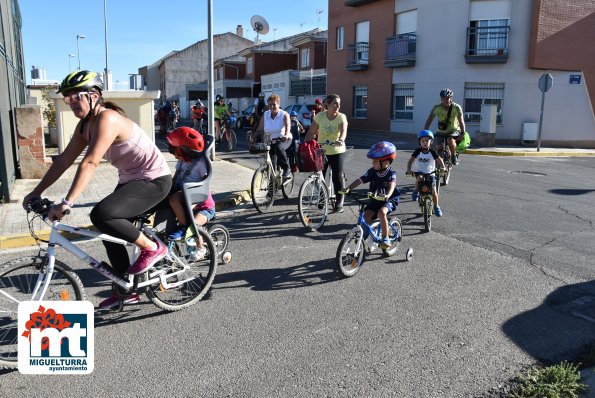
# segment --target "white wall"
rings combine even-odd
[[[583,76],[580,85],[569,84],[570,74],[582,74],[578,71],[545,71],[527,68],[532,6],[530,1],[511,1],[511,8],[509,43],[509,57],[506,63],[469,64],[465,63],[466,32],[464,27],[468,26],[469,0],[446,0],[438,2],[431,0],[406,0],[395,2],[395,13],[418,9],[417,32],[417,50],[415,67],[393,68],[393,83],[414,83],[414,112],[412,121],[391,121],[391,130],[397,132],[416,133],[423,128],[426,119],[433,105],[439,102],[439,91],[445,87],[453,88],[455,102],[464,104],[464,82],[505,83],[501,125],[497,125],[496,138],[502,140],[521,140],[522,122],[539,122],[541,94],[536,83],[542,74],[548,72],[554,77],[554,86],[546,95],[542,140],[595,140],[595,122]],[[466,129],[473,135],[479,128],[479,124],[469,124]],[[430,128],[436,129],[436,120]]]

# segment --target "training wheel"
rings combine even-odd
[[[407,261],[411,261],[413,257],[413,248],[410,247],[407,251],[406,254],[406,259]]]
[[[232,258],[231,252],[227,251],[223,253],[221,257],[224,264],[229,264],[231,262],[231,258]]]

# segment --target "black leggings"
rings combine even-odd
[[[337,204],[343,206],[344,196],[338,193],[340,191],[344,191],[345,188],[344,183],[345,183],[344,176],[344,170],[345,152],[337,154],[331,155],[326,155],[328,162],[325,166],[324,175],[326,175],[329,164],[332,171],[332,180],[337,200]]]
[[[169,174],[155,179],[151,181],[137,180],[122,184],[118,184],[113,192],[95,205],[90,214],[90,218],[94,226],[101,232],[133,243],[139,238],[141,233],[129,220],[147,211],[157,204],[168,195],[172,184],[172,179]],[[125,273],[130,265],[127,249],[124,245],[111,242],[103,241],[109,259],[112,266],[117,272]]]

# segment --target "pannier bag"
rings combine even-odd
[[[298,161],[299,159],[298,167],[301,172],[314,172],[319,171],[324,169],[324,153],[322,149],[317,141],[312,139],[308,141],[304,142],[299,145],[299,154]]]

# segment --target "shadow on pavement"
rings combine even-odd
[[[503,324],[502,331],[519,347],[535,359],[545,365],[557,363],[563,360],[575,361],[586,345],[595,343],[595,281],[589,281],[560,287],[547,296],[539,307],[515,316]],[[591,317],[591,321],[585,319]]]
[[[549,192],[560,195],[581,195],[590,193],[595,191],[595,189],[550,189]]]

